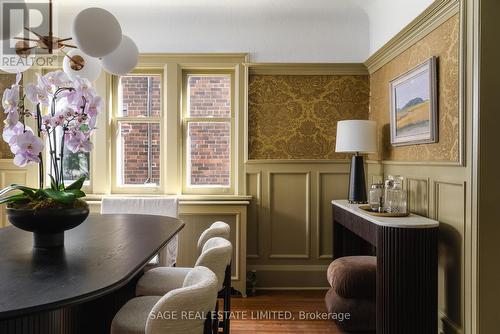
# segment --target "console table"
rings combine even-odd
[[[437,256],[438,222],[430,219],[413,214],[407,217],[399,218],[375,217],[361,210],[357,204],[351,204],[346,200],[332,200],[334,245],[333,253],[334,258],[357,255],[376,255],[377,260],[376,322],[377,334],[410,334],[437,333],[438,318],[437,301]]]

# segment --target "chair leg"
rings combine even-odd
[[[223,309],[223,321],[222,328],[224,334],[230,334],[230,322],[231,300],[231,264],[226,267],[224,283],[224,289],[223,298],[224,302]]]
[[[208,312],[207,314],[207,318],[205,319],[204,326],[203,334],[213,334],[213,325],[212,316],[212,312]]]
[[[218,305],[218,299],[216,302],[215,310],[215,314],[212,314],[212,328],[211,330],[212,334],[217,334],[218,332],[219,325],[218,310],[219,310]]]
[[[224,322],[225,320],[224,327],[224,334],[229,334],[230,332],[230,320],[231,300],[231,288],[229,285],[225,290],[224,307],[224,311],[225,317]]]

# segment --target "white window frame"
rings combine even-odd
[[[180,91],[182,104],[181,109],[182,137],[182,194],[229,195],[235,193],[235,101],[235,69],[225,69],[215,68],[211,69],[205,68],[203,69],[183,69],[182,74],[182,88]],[[200,186],[190,186],[188,181],[190,177],[188,162],[188,152],[189,148],[188,141],[188,124],[196,122],[225,123],[230,123],[230,137],[229,186],[216,186],[212,185]],[[188,76],[229,76],[231,81],[230,86],[231,91],[230,96],[231,100],[230,107],[230,117],[223,118],[213,117],[193,117],[189,116],[188,103],[189,92],[188,81]]]
[[[164,129],[165,125],[164,98],[165,94],[164,73],[163,68],[145,69],[138,68],[131,73],[124,76],[135,76],[158,75],[160,76],[161,87],[160,116],[156,117],[136,116],[132,117],[128,116],[119,116],[119,100],[120,96],[119,91],[119,76],[111,76],[111,120],[110,124],[111,134],[111,169],[112,193],[128,193],[132,194],[159,193],[163,192],[164,183],[163,172],[165,162],[164,153]],[[121,165],[121,160],[119,161],[118,151],[120,143],[120,136],[119,129],[120,123],[144,123],[159,124],[160,128],[160,181],[158,185],[140,184],[119,184],[121,178],[119,169]]]

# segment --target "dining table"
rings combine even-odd
[[[111,321],[119,309],[129,300],[135,296],[135,285],[148,264],[185,225],[180,219],[163,216],[128,214],[90,214],[82,224],[71,230],[65,231],[65,243],[63,247],[52,249],[33,248],[33,234],[10,226],[0,229],[0,334],[48,334],[109,333]]]

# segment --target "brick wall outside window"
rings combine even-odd
[[[123,172],[122,179],[124,184],[141,184],[150,183],[159,184],[160,180],[160,127],[159,123],[135,123],[121,122],[120,127],[120,133],[122,141],[122,160]],[[148,106],[150,111],[150,116],[159,118],[161,110],[161,102],[160,75],[152,75],[150,76],[129,76],[121,77],[121,97],[119,115],[125,117],[133,117],[148,116]],[[148,167],[151,163],[151,176]],[[151,153],[148,157],[148,147]]]
[[[147,116],[148,103],[151,103],[151,117],[159,117],[161,110],[161,89],[160,83],[161,77],[158,75],[151,75],[149,76],[124,76],[120,78],[121,87],[120,116]],[[150,81],[150,98],[148,102],[148,78]]]
[[[191,172],[190,185],[217,185],[230,186],[230,124],[221,122],[194,122],[189,124],[188,134],[190,139],[190,166]]]
[[[123,122],[121,126],[123,161],[123,184],[139,184],[152,183],[159,184],[160,178],[160,128],[158,123],[149,124],[151,131],[151,153],[152,157],[151,164],[152,175],[148,181],[148,123],[127,123]]]
[[[214,118],[214,122],[190,122],[188,126],[188,160],[190,175],[188,175],[190,185],[195,186],[206,185],[230,186],[230,167],[231,123],[226,121],[215,122],[217,118],[231,118],[231,81],[230,76],[194,76],[188,76],[189,94],[189,117]]]
[[[229,76],[193,76],[188,76],[189,94],[189,113],[190,117],[222,117],[227,118],[231,117],[231,80]]]

